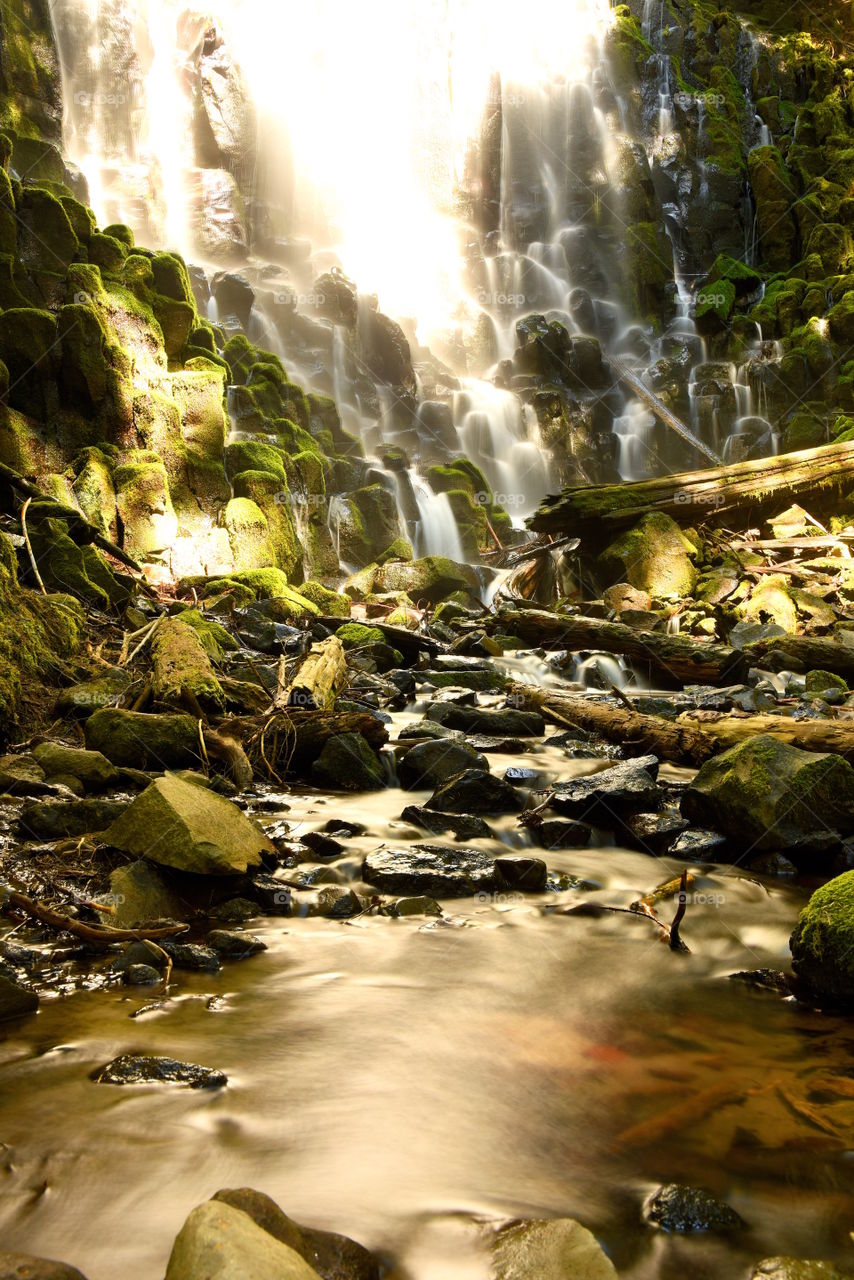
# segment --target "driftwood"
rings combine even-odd
[[[19,892],[10,890],[2,894],[2,902],[25,912],[44,924],[63,932],[69,933],[92,945],[103,946],[125,941],[152,940],[172,937],[185,932],[190,928],[187,924],[175,922],[134,929],[113,929],[106,927],[88,925],[53,909]]]
[[[643,382],[638,375],[611,356],[608,361],[621,383],[646,405],[649,410],[666,426],[680,436],[680,438],[717,466],[723,466],[723,458],[696,436]]]
[[[573,651],[589,650],[624,656],[642,664],[649,664],[659,675],[668,676],[679,683],[728,684],[741,681],[748,671],[743,653],[723,645],[699,642],[688,637],[655,632],[640,632],[620,623],[581,616],[557,614],[534,609],[501,610],[487,625],[517,635],[526,643],[547,648],[561,648]]]
[[[241,737],[252,768],[280,781],[289,772],[305,772],[316,758],[329,738],[346,733],[360,733],[374,750],[379,750],[389,740],[386,725],[368,712],[346,712],[312,711],[287,708],[278,710],[265,717],[242,717],[229,720],[218,726],[221,734]]]
[[[539,709],[546,718],[557,724],[583,729],[624,747],[631,756],[651,753],[670,763],[698,767],[710,758],[751,737],[765,735],[805,750],[836,753],[854,761],[854,721],[798,721],[782,715],[754,714],[739,716],[700,711],[685,712],[675,720],[643,714],[578,695],[560,694],[516,683],[511,692],[515,705]]]
[[[334,635],[321,642],[314,644],[300,667],[296,677],[277,700],[277,705],[312,711],[331,710],[336,694],[342,687],[347,675],[346,657],[342,641]]]
[[[614,529],[634,522],[649,511],[663,511],[686,523],[713,522],[737,509],[741,526],[754,523],[759,512],[786,502],[816,499],[822,494],[831,497],[854,485],[854,442],[846,442],[712,469],[684,472],[641,482],[602,486],[567,487],[560,495],[546,498],[537,513],[527,523],[537,532],[573,535],[582,532],[603,539],[612,537]]]
[[[803,671],[817,670],[828,671],[850,682],[854,681],[854,647],[823,638],[790,636],[786,635],[753,642],[744,649],[752,665],[760,666],[774,658],[774,665],[783,669],[791,663],[792,669]]]

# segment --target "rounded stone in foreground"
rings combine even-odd
[[[592,1234],[575,1220],[569,1219],[524,1221],[500,1233],[495,1242],[493,1256],[493,1280],[567,1280],[571,1277],[587,1280],[617,1280],[617,1271]]]

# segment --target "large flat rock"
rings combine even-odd
[[[495,858],[479,850],[465,847],[452,848],[425,844],[379,850],[367,855],[363,865],[363,879],[384,892],[433,896],[438,898],[468,896],[480,892],[492,892],[498,885],[500,880]]]
[[[186,781],[173,774],[167,774],[151,784],[106,831],[105,840],[116,848],[165,866],[200,875],[240,875],[261,866],[263,853],[275,853],[275,847],[261,829],[232,803],[207,789]]]

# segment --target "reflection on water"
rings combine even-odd
[[[131,1019],[152,992],[92,992],[44,1007],[39,1017],[7,1031],[1,1065],[0,1135],[4,1144],[0,1232],[4,1248],[29,1250],[75,1263],[93,1280],[147,1280],[162,1275],[172,1240],[190,1208],[222,1186],[250,1185],[269,1193],[295,1218],[349,1234],[399,1259],[416,1280],[484,1275],[472,1222],[516,1215],[575,1215],[597,1233],[628,1280],[742,1277],[759,1258],[777,1253],[850,1259],[854,1201],[852,1027],[726,980],[733,970],[785,964],[787,937],[806,890],[760,884],[726,867],[700,872],[683,931],[692,955],[673,955],[646,921],[623,915],[567,916],[560,909],[583,899],[625,905],[680,869],[677,863],[603,845],[549,855],[550,865],[596,887],[539,898],[493,902],[453,901],[443,922],[362,918],[347,924],[314,918],[252,922],[270,950],[215,975],[180,974],[163,1008]],[[662,1179],[697,1182],[732,1203],[749,1226],[738,1238],[718,1242],[657,1236],[639,1226],[639,1203]],[[225,1069],[230,1086],[217,1094],[164,1088],[122,1089],[92,1084],[88,1072],[119,1052],[163,1053]],[[391,834],[404,797],[393,791],[347,801],[347,816],[368,823],[348,863]],[[341,803],[294,796],[288,820],[320,826]],[[562,762],[563,773],[587,771],[599,761]],[[557,763],[554,750],[536,762]]]

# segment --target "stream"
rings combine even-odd
[[[261,918],[250,923],[269,950],[215,974],[175,974],[166,995],[113,986],[43,1003],[39,1017],[6,1028],[0,1050],[0,1132],[3,1148],[0,1230],[5,1247],[61,1257],[95,1280],[149,1280],[163,1273],[172,1241],[190,1209],[223,1186],[253,1186],[269,1194],[298,1220],[351,1235],[395,1262],[393,1275],[421,1280],[484,1275],[477,1223],[520,1216],[576,1216],[598,1235],[624,1280],[729,1279],[771,1254],[844,1258],[854,1203],[854,1099],[812,1109],[823,1076],[851,1074],[852,1024],[728,979],[734,971],[787,966],[787,937],[810,889],[806,884],[761,880],[730,866],[699,866],[683,930],[691,955],[671,953],[647,921],[620,914],[566,915],[582,901],[623,907],[682,870],[682,864],[616,847],[599,831],[591,848],[548,853],[548,866],[575,886],[544,896],[494,895],[444,902],[442,918]],[[699,1184],[736,1207],[747,1227],[730,1237],[668,1237],[641,1224],[641,1202],[663,1180]],[[89,1073],[119,1053],[164,1053],[225,1070],[230,1082],[223,1091],[95,1086]],[[346,799],[346,817],[367,827],[333,865],[343,879],[358,880],[363,853],[412,832],[397,815],[429,794],[389,790]],[[277,814],[266,796],[263,821],[285,818],[298,835],[342,813],[342,797],[307,791],[288,794]],[[604,763],[541,745],[523,758],[547,779],[587,774]],[[520,850],[529,839],[507,818],[492,823],[500,845]],[[686,1104],[679,1122],[646,1125]],[[515,758],[490,755],[490,768],[502,772]],[[676,781],[690,773],[668,768],[661,775]]]

